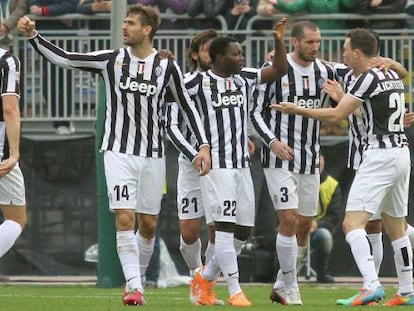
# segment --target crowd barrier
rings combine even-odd
[[[100,95],[97,91],[98,75],[79,71],[75,71],[70,75],[65,69],[59,74],[53,76],[53,65],[47,62],[28,44],[27,40],[16,33],[13,39],[13,48],[14,54],[20,57],[22,64],[23,87],[21,103],[23,123],[58,120],[87,121],[95,122],[96,116],[96,104]],[[261,65],[267,52],[272,48],[272,22],[280,19],[283,15],[276,15],[271,17],[256,16],[250,19],[244,29],[229,29],[225,19],[221,15],[216,18],[220,33],[236,36],[242,43],[246,57],[246,67],[257,67]],[[77,21],[81,27],[75,31],[63,31],[59,32],[41,31],[47,38],[54,41],[62,48],[75,51],[87,52],[96,49],[111,49],[110,30],[93,30],[88,28],[88,21],[95,20],[110,19],[110,14],[99,14],[91,16],[76,14],[68,14],[58,18]],[[394,59],[402,63],[410,73],[405,79],[406,91],[406,100],[409,110],[413,112],[413,59],[412,54],[414,29],[384,29],[378,30],[381,40],[381,55]],[[173,52],[183,71],[187,70],[186,52],[191,39],[200,30],[193,28],[184,29],[160,29],[154,39],[154,46],[159,49],[167,49]],[[331,29],[322,31],[322,38],[320,57],[330,61],[342,61],[342,46],[346,29]],[[341,21],[346,20],[369,19],[377,20],[382,19],[407,19],[414,20],[412,16],[405,14],[373,15],[364,16],[356,14],[311,14],[299,16],[288,16],[289,20],[309,19],[314,20],[320,19]],[[162,19],[189,21],[190,26],[193,18],[186,15],[162,14]],[[286,34],[286,44],[290,52],[291,48],[289,37],[289,30]],[[43,17],[40,19],[53,20],[57,19],[52,17]],[[263,29],[263,22],[269,25],[268,29]],[[197,19],[204,19],[200,15]],[[55,77],[51,79],[46,77]]]

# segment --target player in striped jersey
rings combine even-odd
[[[205,263],[209,262],[214,253],[214,235],[215,231],[214,222],[207,208],[205,210],[202,198],[198,172],[193,166],[194,161],[198,155],[197,147],[197,143],[191,131],[186,124],[180,111],[177,103],[173,102],[167,104],[166,113],[166,130],[170,140],[180,152],[178,160],[177,195],[177,204],[180,232],[180,251],[189,269],[190,275],[192,279],[190,283],[190,302],[196,305],[199,298],[199,289],[195,282],[194,277],[196,270],[202,267],[200,234],[203,215],[208,226],[208,244],[206,248]],[[197,34],[191,41],[188,53],[188,59],[192,70],[184,75],[186,79],[210,68],[210,58],[208,52],[212,40],[218,37],[218,33],[212,29],[208,29]],[[214,304],[219,305],[225,304],[222,300],[214,299]]]
[[[220,269],[226,281],[230,297],[228,301],[231,306],[250,306],[251,302],[246,298],[240,287],[237,255],[241,250],[242,243],[247,240],[255,219],[254,193],[252,179],[250,172],[250,162],[247,127],[248,121],[249,102],[252,89],[259,84],[274,80],[286,73],[286,56],[283,41],[286,19],[284,18],[275,25],[274,32],[275,49],[279,57],[278,61],[265,69],[243,68],[244,60],[240,43],[232,37],[221,37],[214,39],[210,46],[211,69],[194,76],[186,81],[186,85],[200,112],[211,147],[212,161],[212,169],[209,174],[200,178],[202,195],[205,204],[210,210],[213,216],[216,228],[215,245],[215,253],[203,270],[197,272],[195,278],[201,289],[199,304],[209,305],[214,304],[209,294]]]
[[[362,290],[352,298],[350,305],[364,305],[377,302],[385,297],[384,291],[379,281],[364,228],[372,215],[378,212],[381,213],[383,225],[390,239],[394,252],[394,259],[399,282],[398,291],[385,305],[389,306],[414,304],[414,298],[412,280],[412,258],[411,243],[405,232],[404,222],[407,214],[408,186],[410,171],[410,156],[404,131],[404,119],[405,109],[404,84],[395,71],[390,70],[385,73],[376,68],[371,69],[368,61],[377,55],[377,41],[371,32],[365,29],[356,29],[348,32],[344,45],[344,62],[349,65],[357,78],[352,86],[341,100],[336,108],[328,108],[316,110],[297,106],[292,103],[283,102],[271,106],[281,111],[302,115],[321,120],[333,122],[340,120],[359,109],[366,125],[366,139],[364,143],[363,160],[357,171],[349,193],[343,226],[346,237],[364,281]]]
[[[24,178],[19,166],[20,150],[20,130],[21,126],[20,119],[19,103],[20,93],[20,64],[19,60],[4,49],[0,49],[0,90],[1,94],[0,101],[0,208],[5,220],[0,225],[0,258],[12,247],[24,228],[27,222]]]
[[[293,52],[288,54],[288,71],[286,75],[272,83],[262,86],[254,92],[254,105],[251,115],[253,125],[259,135],[264,142],[262,150],[262,163],[269,191],[279,218],[279,224],[276,242],[276,248],[280,268],[270,299],[283,304],[302,304],[297,279],[296,263],[298,258],[302,258],[306,250],[307,238],[312,225],[313,218],[317,213],[317,204],[319,196],[319,136],[320,122],[306,117],[290,115],[269,109],[269,103],[284,101],[293,101],[299,105],[317,109],[331,104],[330,98],[323,90],[323,83],[329,79],[335,79],[334,71],[331,65],[317,58],[318,51],[321,41],[321,32],[317,25],[308,21],[302,21],[295,24],[292,28],[292,36],[291,41],[294,47]]]
[[[129,48],[82,53],[67,52],[50,43],[35,31],[35,23],[26,16],[21,18],[18,23],[18,28],[25,36],[30,37],[30,42],[38,52],[56,65],[99,73],[106,84],[106,104],[105,121],[101,149],[104,153],[104,162],[110,208],[115,213],[117,250],[126,281],[126,291],[123,297],[123,303],[127,305],[146,305],[141,281],[153,251],[158,214],[160,210],[165,174],[162,111],[167,86],[171,91],[196,138],[199,148],[198,155],[195,164],[201,175],[208,173],[211,165],[209,145],[199,115],[186,90],[182,80],[182,74],[176,62],[171,59],[162,59],[152,45],[152,40],[160,24],[159,11],[150,6],[134,5],[129,7],[123,23],[123,42]],[[138,233],[134,233],[136,212],[138,216]]]
[[[348,116],[349,124],[349,137],[348,168],[353,169],[353,176],[358,169],[362,161],[363,155],[364,143],[367,138],[366,126],[359,110]],[[372,256],[377,274],[379,272],[383,257],[382,226],[382,222],[380,212],[372,215],[365,228],[372,252]],[[338,73],[342,86],[337,81],[328,81],[324,88],[327,93],[338,103],[348,90],[352,88],[356,78],[352,70],[344,64],[335,64],[334,66]],[[392,59],[381,57],[377,57],[371,67],[378,67],[385,71],[392,69],[396,71],[400,78],[404,78],[408,73],[406,69],[400,64]],[[414,227],[405,222],[405,231],[410,240],[412,248],[414,245]],[[406,113],[404,116],[404,127],[410,127],[414,113]],[[336,304],[345,305],[350,305],[353,301],[354,297],[346,299],[338,299]],[[379,44],[379,37],[373,32],[377,39]]]

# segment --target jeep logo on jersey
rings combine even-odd
[[[294,103],[298,106],[308,108],[320,108],[321,106],[321,99],[314,96],[307,96],[307,98],[303,98],[299,96],[295,95],[293,98],[293,103]]]
[[[244,101],[244,97],[240,91],[236,91],[236,92],[217,93],[215,97],[213,94],[212,106],[216,108],[225,108],[231,106],[237,106],[239,107],[243,105]]]
[[[156,93],[157,89],[156,85],[145,82],[141,82],[136,79],[129,77],[125,78],[127,79],[121,78],[120,84],[120,88],[121,90],[125,90],[129,92],[138,92],[147,97],[154,96]]]

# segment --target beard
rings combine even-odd
[[[203,71],[206,71],[210,69],[210,62],[206,62],[200,59],[199,60],[198,64],[199,68]]]
[[[299,53],[298,55],[300,59],[301,59],[306,62],[311,62],[315,61],[315,60],[317,56],[318,55],[312,56],[308,55],[304,53]]]

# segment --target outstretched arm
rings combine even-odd
[[[323,121],[332,122],[337,122],[344,119],[353,112],[361,105],[361,101],[350,95],[346,94],[342,97],[339,103],[335,108],[331,108],[311,109],[299,106],[293,103],[287,102],[281,102],[278,104],[271,104],[270,107],[277,110],[285,113],[301,115],[310,118]]]
[[[19,32],[23,35],[27,37],[31,37],[35,36],[36,32],[35,27],[35,22],[31,20],[28,16],[24,16],[20,18],[17,24],[17,28]]]
[[[287,73],[287,62],[286,49],[284,43],[285,25],[287,21],[287,17],[283,17],[274,27],[274,56],[272,60],[272,66],[269,66],[262,69],[261,74],[261,83],[270,82],[280,78]]]

